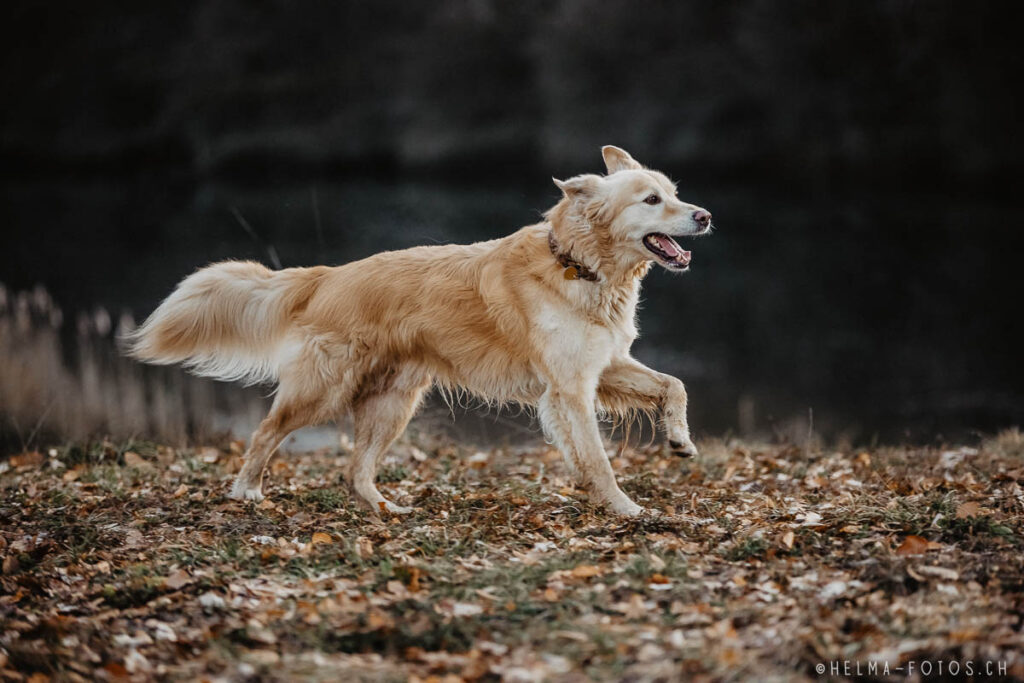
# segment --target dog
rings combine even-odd
[[[629,355],[637,334],[636,313],[641,281],[655,263],[677,274],[688,270],[692,256],[674,238],[706,234],[712,229],[710,212],[677,198],[675,185],[662,173],[646,169],[618,146],[602,147],[607,172],[553,180],[563,195],[542,221],[502,238],[466,245],[425,246],[380,253],[346,265],[271,270],[255,262],[228,261],[210,265],[188,276],[125,341],[128,355],[153,364],[182,364],[196,374],[223,380],[278,384],[271,410],[255,431],[229,496],[239,500],[262,501],[262,476],[267,462],[290,432],[352,414],[355,450],[347,476],[354,492],[373,509],[398,514],[410,511],[384,498],[375,485],[377,467],[391,444],[403,431],[429,388],[468,392],[491,403],[534,406],[544,432],[582,479],[593,501],[621,515],[636,516],[643,510],[619,488],[602,443],[596,414],[632,419],[639,414],[656,415],[674,453],[696,455],[687,421],[687,393],[680,379],[649,369]]]

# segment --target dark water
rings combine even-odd
[[[718,230],[711,236],[686,244],[695,253],[690,273],[677,277],[657,269],[646,281],[636,355],[650,365],[683,378],[691,394],[691,422],[699,435],[745,432],[792,434],[806,431],[810,413],[817,433],[855,440],[937,440],[1024,423],[1024,373],[1020,361],[1021,322],[1019,261],[1024,245],[1024,210],[1018,205],[961,197],[845,192],[824,195],[681,183],[681,197],[712,210]],[[521,186],[370,179],[301,179],[230,185],[159,174],[77,181],[8,181],[0,192],[0,280],[17,289],[43,283],[69,312],[101,305],[115,312],[128,308],[141,318],[189,271],[220,258],[253,258],[269,264],[268,248],[273,248],[284,266],[343,263],[386,249],[499,237],[536,220],[558,195],[540,171]],[[258,239],[243,229],[233,210],[250,224]]]

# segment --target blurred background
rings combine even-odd
[[[7,451],[31,447],[34,441],[102,434],[186,439],[210,430],[245,429],[258,414],[267,390],[218,387],[165,369],[153,373],[118,359],[110,341],[117,327],[142,318],[189,272],[216,259],[243,258],[286,267],[347,262],[384,249],[495,238],[536,220],[559,196],[549,178],[602,170],[599,146],[614,143],[678,181],[682,198],[712,210],[718,231],[691,244],[694,264],[684,277],[655,270],[646,282],[637,357],[687,382],[696,436],[735,434],[791,439],[813,433],[829,440],[934,442],[966,438],[1024,422],[1020,258],[1024,256],[1020,87],[1024,57],[1008,3],[896,1],[690,2],[479,0],[336,2],[210,0],[170,2],[8,4],[3,21],[0,126],[0,311],[0,433]],[[512,425],[500,419],[471,417],[480,439]]]

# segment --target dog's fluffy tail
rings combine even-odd
[[[317,288],[326,268],[297,268],[273,271],[258,263],[230,261],[211,265],[197,271],[182,281],[141,326],[122,337],[125,353],[139,360],[160,365],[180,363],[196,374],[227,381],[239,380],[253,384],[277,379],[283,343],[296,313],[303,310]]]

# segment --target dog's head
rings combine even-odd
[[[610,269],[627,271],[653,261],[672,271],[688,271],[691,255],[676,242],[676,238],[706,234],[712,230],[711,215],[706,209],[679,200],[675,186],[663,173],[646,169],[622,149],[611,145],[601,148],[608,175],[585,174],[564,181],[553,179],[565,198],[547,214],[560,242],[565,242],[585,258],[589,255],[598,259],[597,268],[606,272]]]

